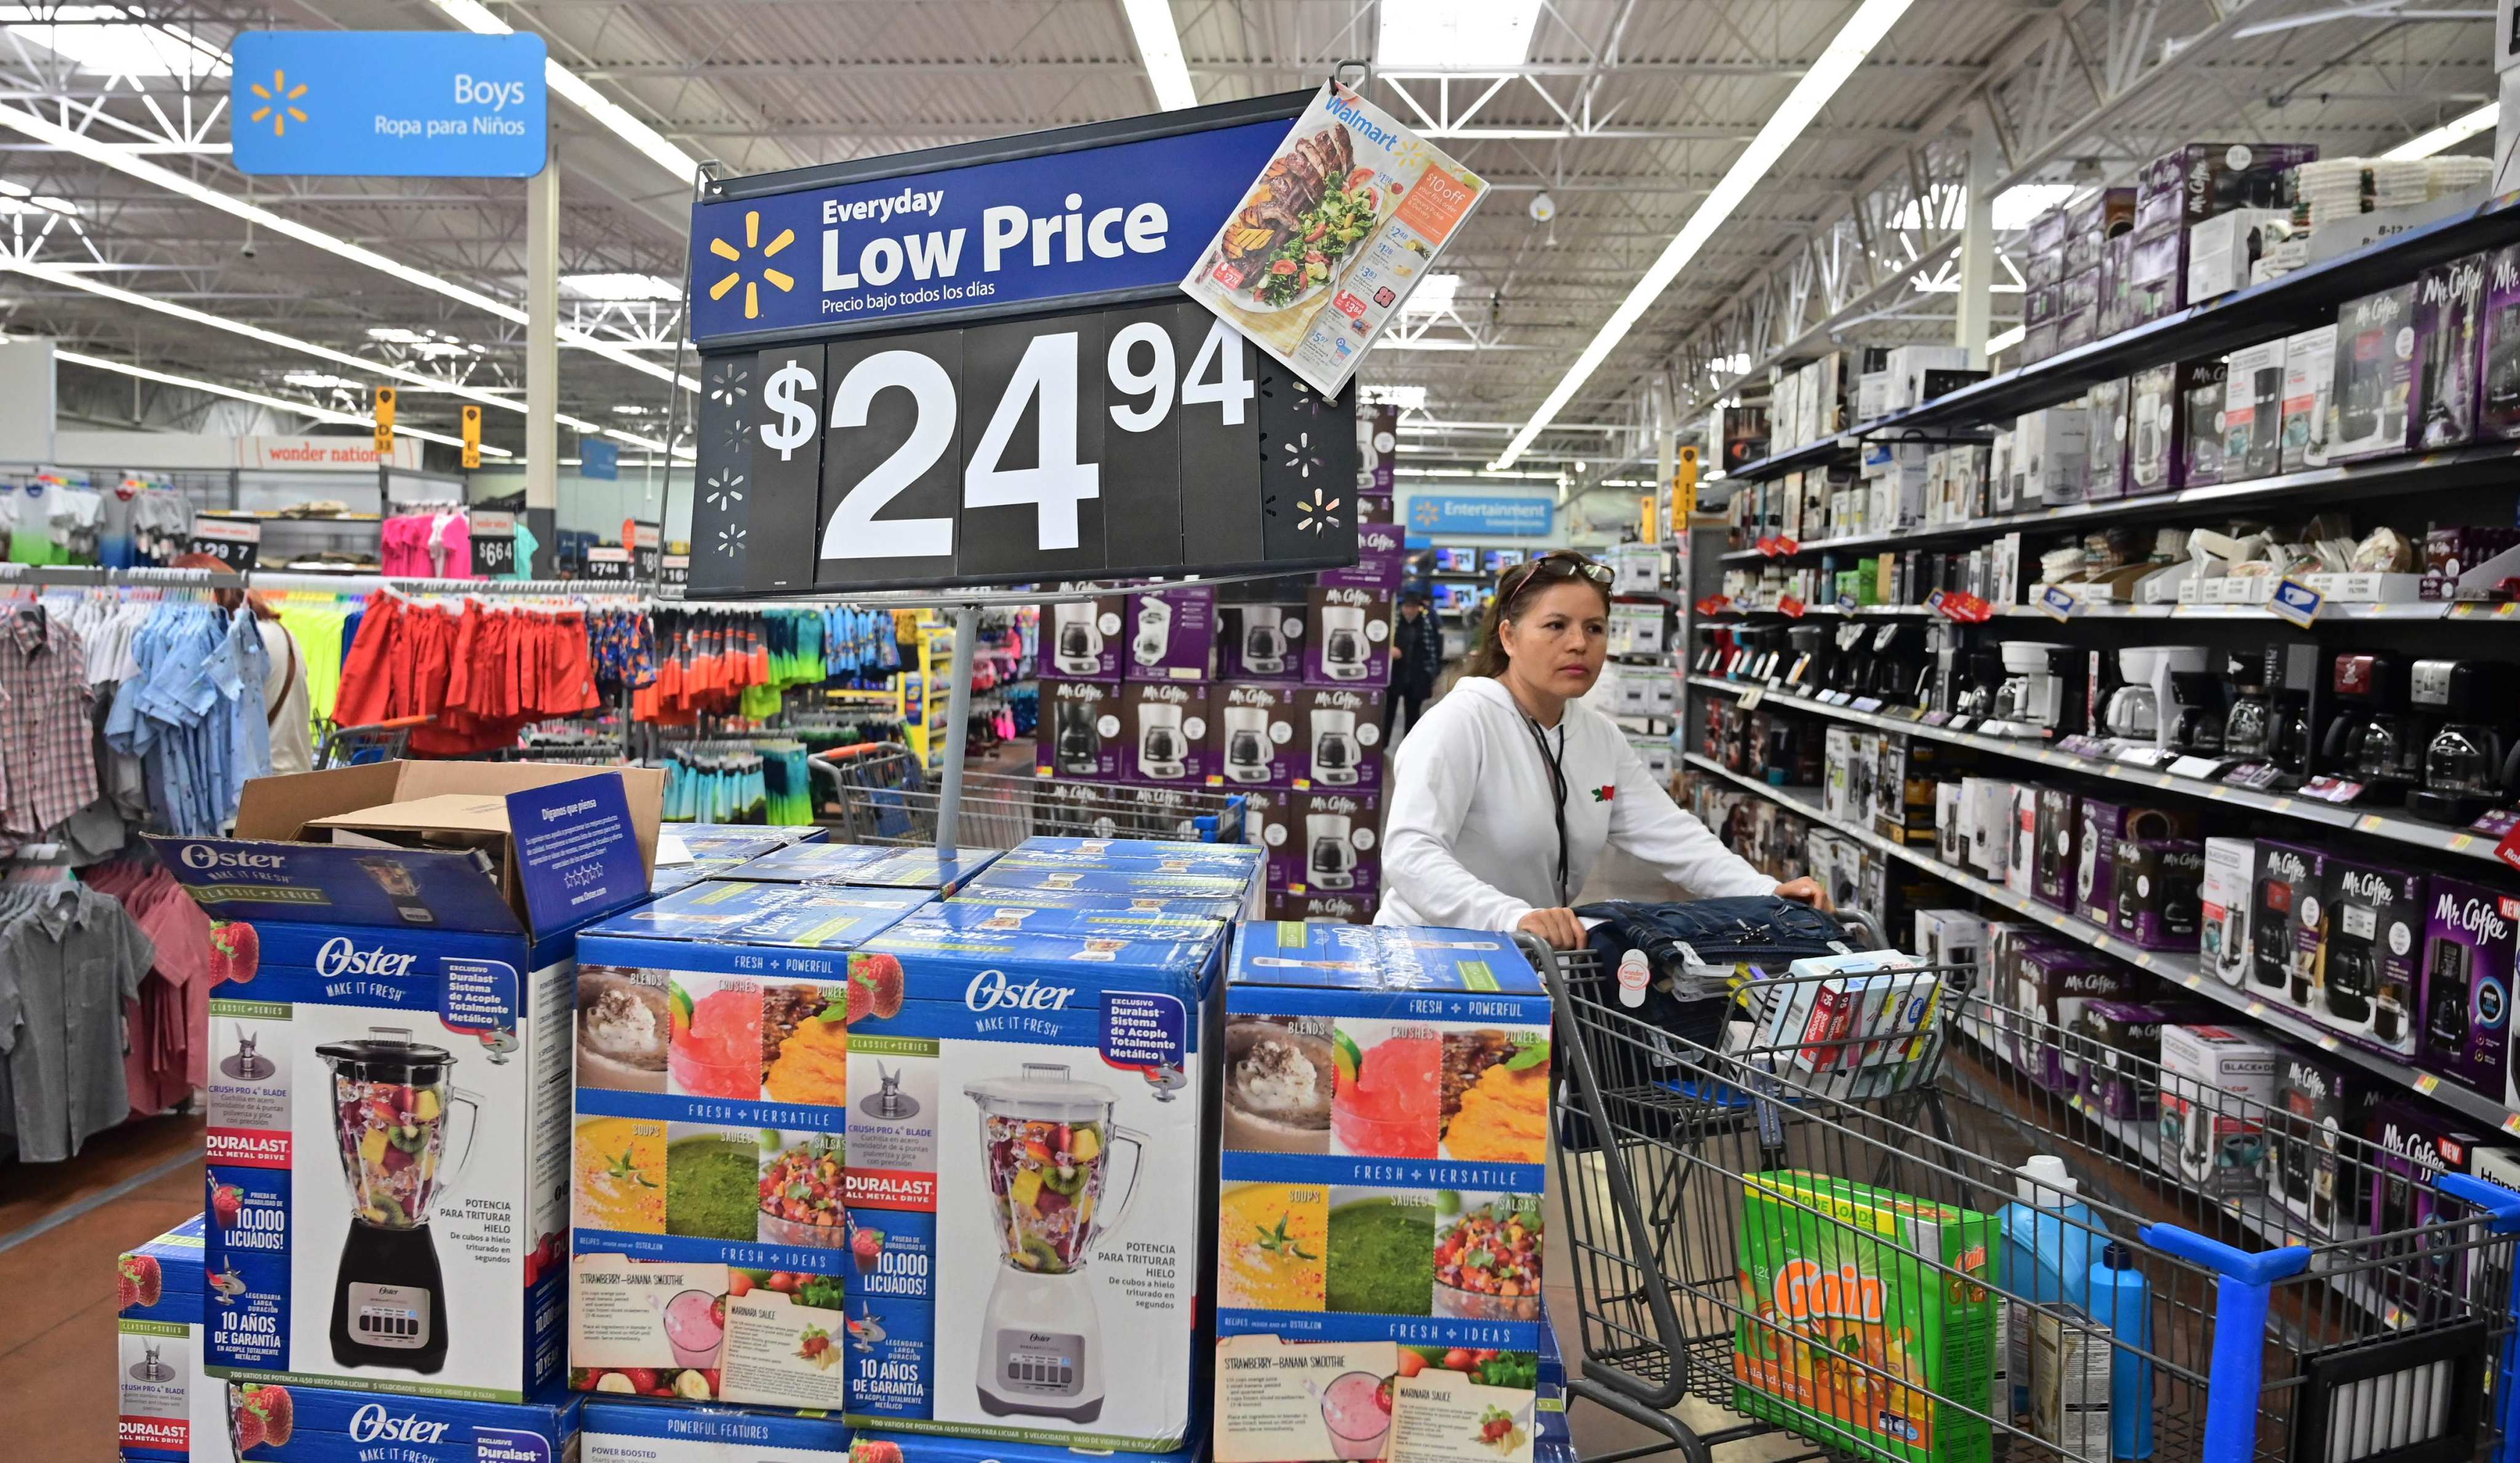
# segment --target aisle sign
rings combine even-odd
[[[1489,191],[1484,180],[1372,102],[1334,80],[1325,83],[1262,167],[1247,173],[1247,189],[1229,215],[1219,218],[1200,263],[1181,280],[1183,290],[1325,394],[1340,391],[1418,285],[1432,273],[1447,245]]]
[[[545,42],[537,34],[427,31],[243,31],[230,41],[232,162],[247,174],[427,177],[529,177],[541,172],[549,153]]]
[[[1415,491],[1409,511],[1410,527],[1431,533],[1545,537],[1552,530],[1554,503],[1547,496],[1460,496],[1421,489]]]
[[[374,434],[377,452],[381,455],[391,453],[393,445],[396,400],[396,389],[389,387],[376,388],[374,395]]]
[[[480,444],[481,436],[481,406],[467,403],[461,408],[462,449],[461,466],[468,470],[477,470],[481,464]]]
[[[1330,400],[1180,294],[1176,284],[1239,186],[1283,136],[1301,99],[1276,98],[882,160],[722,182],[695,211],[693,322],[704,355],[691,572],[693,592],[707,597],[1334,567],[1355,562],[1360,453],[1352,392]]]
[[[618,444],[589,436],[580,438],[580,476],[585,479],[603,480],[618,480]]]
[[[247,518],[225,518],[207,514],[195,514],[187,547],[187,553],[213,555],[231,569],[242,571],[256,568],[263,525],[257,520]]]

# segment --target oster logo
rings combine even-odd
[[[361,1406],[353,1415],[348,1430],[352,1441],[363,1443],[383,1440],[432,1444],[445,1442],[451,1423],[426,1420],[415,1414],[394,1415],[379,1402]]]
[[[1842,1318],[1877,1324],[1884,1316],[1884,1288],[1879,1279],[1866,1276],[1851,1262],[1831,1272],[1809,1258],[1796,1258],[1779,1268],[1774,1287],[1774,1302],[1778,1314],[1792,1320]]]
[[[977,974],[967,986],[966,1003],[972,1012],[981,1013],[1002,1009],[1028,1010],[1063,1010],[1074,993],[1073,988],[1047,984],[1038,981],[1012,982],[1001,971],[990,969]]]
[[[240,850],[224,850],[202,843],[185,846],[178,857],[185,867],[199,871],[221,869],[242,869],[264,870],[278,869],[285,864],[285,855],[256,853]]]
[[[366,976],[392,979],[408,979],[418,956],[390,953],[381,946],[362,950],[347,937],[338,937],[326,941],[318,950],[314,967],[320,977],[330,980],[350,976]]]

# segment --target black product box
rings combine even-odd
[[[2236,350],[2228,356],[2221,429],[2224,439],[2221,472],[2223,481],[2239,481],[2273,476],[2281,461],[2281,414],[2285,376],[2286,341],[2279,339]]]
[[[2313,1009],[2314,970],[2319,947],[2318,918],[2321,911],[2324,851],[2299,845],[2260,840],[2250,926],[2253,936],[2248,989],[2260,998],[2277,1002],[2307,1016]]]
[[[2481,318],[2481,400],[2478,434],[2482,439],[2495,440],[2520,436],[2520,243],[2505,247],[2488,255],[2485,302]]]
[[[2349,1231],[2362,1221],[2368,1197],[2362,1179],[2369,1164],[2350,1141],[2364,1132],[2380,1098],[2375,1084],[2357,1072],[2298,1054],[2287,1054],[2278,1064],[2268,1132],[2270,1152],[2266,1168],[2270,1197],[2317,1235],[2325,1238]]]
[[[2080,831],[2081,800],[2073,792],[2044,787],[2038,791],[2032,894],[2041,903],[2063,912],[2073,911],[2079,863],[2076,856]]]
[[[2119,937],[2146,949],[2193,950],[2199,941],[2203,846],[2194,839],[2127,839],[2121,840],[2116,850],[2114,874],[2114,928]]]
[[[2132,186],[2099,189],[2087,198],[2069,206],[2065,225],[2063,270],[2067,277],[2099,267],[2108,241],[2133,227],[2138,190]]]
[[[1121,779],[1124,760],[1120,708],[1121,684],[1113,681],[1064,679],[1045,676],[1039,682],[1040,724],[1036,732],[1038,776],[1112,781]]]
[[[1305,606],[1300,603],[1249,603],[1220,604],[1219,676],[1224,680],[1299,681],[1302,677],[1306,626]]]
[[[2223,480],[2225,441],[2223,422],[2228,387],[2228,361],[2182,363],[2178,369],[2182,409],[2181,463],[2172,486],[2181,488],[2215,484]]]
[[[2147,495],[2201,484],[2189,476],[2192,400],[2208,399],[2202,434],[2213,438],[2212,458],[2219,467],[2221,445],[2218,426],[2227,372],[2224,361],[2217,360],[2157,365],[2138,372],[2129,382],[2127,411],[2128,450],[2127,494]]]
[[[2480,337],[2488,255],[2479,252],[2429,269],[2417,278],[2414,316],[2414,370],[2407,445],[2409,450],[2430,450],[2461,445],[2475,439],[2479,410]]]
[[[2402,451],[2406,446],[2412,373],[2412,316],[2416,286],[2410,283],[2348,301],[2339,312],[2330,414],[2329,456],[2331,462]]]
[[[2317,966],[2315,1020],[2356,1042],[2403,1058],[2413,1058],[2419,1044],[2421,958],[2426,930],[2424,875],[2332,855],[2324,861],[2320,920],[2322,940]]]
[[[2291,208],[2296,201],[2291,170],[2319,157],[2317,144],[2210,143],[2189,143],[2150,160],[2139,175],[2138,228],[2148,232],[2159,215],[2149,205],[2173,193],[2178,197],[2177,226],[2181,234],[2205,219],[2239,208]]]

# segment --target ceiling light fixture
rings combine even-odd
[[[557,59],[546,56],[546,79],[552,89],[683,184],[689,185],[698,172],[698,161],[622,107],[602,95],[588,82],[564,69]],[[475,0],[434,0],[439,9],[464,27],[477,33],[493,35],[513,34],[515,29]]]
[[[1462,282],[1462,276],[1456,273],[1438,273],[1424,276],[1416,289],[1402,301],[1402,313],[1407,314],[1440,314],[1450,310],[1457,300]]]
[[[1908,9],[1912,0],[1865,0],[1840,29],[1605,323],[1499,459],[1499,467],[1510,467],[1565,406],[1648,309],[1783,155]]]
[[[1987,339],[1984,350],[1989,357],[2020,344],[2026,335],[2026,326],[2018,325]]]
[[[57,345],[53,354],[60,361],[282,410],[322,423],[374,428],[374,418],[368,414],[338,411],[201,379],[152,369]],[[397,424],[395,430],[398,434],[452,446],[463,446],[461,438]],[[513,455],[509,450],[485,443],[479,448],[484,454],[505,458]]]
[[[121,7],[82,5],[41,6],[0,5],[0,22],[14,37],[72,62],[79,70],[111,77],[209,76],[227,73],[226,58],[222,50],[174,25],[145,23],[138,13]]]
[[[2498,118],[2498,103],[2490,103],[2381,154],[2381,159],[2389,160],[2413,160],[2431,157],[2480,134],[2496,128]]]
[[[1181,44],[1179,29],[1168,0],[1122,0],[1122,7],[1160,111],[1180,110],[1196,106],[1197,98]]]
[[[527,311],[230,195],[118,148],[14,107],[0,106],[0,125],[52,147],[209,206],[262,228],[518,324],[528,324]],[[559,331],[562,345],[586,350],[655,379],[675,382],[687,390],[698,391],[698,380],[564,326]]]
[[[1528,56],[1543,0],[1380,0],[1375,62],[1384,69],[1470,69],[1519,66]]]
[[[683,295],[681,284],[654,275],[623,272],[600,272],[561,276],[562,288],[580,297],[601,302],[681,301]]]

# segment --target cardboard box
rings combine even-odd
[[[2412,387],[2412,317],[2416,286],[2412,282],[2347,301],[2338,312],[2328,438],[2331,462],[2405,450],[2408,435],[2408,409]]]
[[[2015,422],[2011,462],[2015,480],[2013,505],[2016,511],[2081,501],[2089,460],[2089,423],[2083,407],[2066,405],[2024,414]]]
[[[1340,686],[1383,686],[1389,683],[1391,664],[1389,653],[1395,600],[1387,590],[1317,586],[1308,593],[1303,652],[1303,679],[1307,684]]]
[[[1207,681],[1213,677],[1217,620],[1214,585],[1190,585],[1129,594],[1125,624],[1128,652],[1121,670],[1125,680]],[[1390,528],[1378,527],[1359,533],[1388,534]]]
[[[1289,794],[1285,840],[1270,848],[1272,884],[1294,895],[1324,894],[1369,897],[1379,892],[1380,809],[1376,798],[1355,792],[1317,789]]]
[[[2194,839],[2126,838],[2118,844],[2113,874],[2114,931],[2121,937],[2144,949],[2189,950],[2197,948],[2199,934],[2199,890],[2203,869],[2203,845]]]
[[[1302,922],[1315,921],[1341,924],[1371,925],[1378,908],[1378,897],[1348,894],[1289,893],[1282,890],[1274,890],[1268,894],[1267,911],[1270,920]]]
[[[1294,681],[1302,679],[1306,627],[1305,606],[1295,603],[1239,603],[1221,605],[1218,675],[1222,681]]]
[[[1381,791],[1386,757],[1381,743],[1386,692],[1379,688],[1310,686],[1299,690],[1293,711],[1294,741],[1292,747],[1296,790],[1350,791],[1375,796]]]
[[[1041,660],[1044,674],[1075,679],[1113,681],[1121,679],[1130,625],[1128,596],[1116,594],[1046,606],[1041,617]]]
[[[2312,1235],[2326,1238],[2350,1233],[2364,1219],[2368,1204],[2364,1181],[2370,1157],[2353,1141],[2364,1132],[2380,1097],[2377,1087],[2359,1071],[2295,1053],[2286,1053],[2276,1074],[2272,1120],[2268,1127],[2267,1191],[2278,1206],[2306,1225]]]
[[[2081,831],[2081,800],[2073,793],[2053,788],[2039,788],[2037,797],[2031,893],[2043,904],[2068,914],[2075,908],[2078,837]]]
[[[2086,398],[2087,424],[2087,456],[2083,489],[2084,501],[2105,501],[2125,496],[2129,490],[2130,451],[2128,431],[2130,383],[2124,379],[2093,385]]]
[[[772,1410],[692,1405],[669,1406],[592,1399],[583,1402],[578,1463],[799,1463],[808,1457],[848,1458],[852,1433],[837,1416],[800,1416]]]
[[[2215,1025],[2171,1025],[2160,1029],[2162,1083],[2159,1121],[2162,1146],[2176,1172],[2200,1193],[2213,1198],[2235,1198],[2262,1192],[2267,1140],[2264,1128],[2282,1054],[2265,1042]]]
[[[2520,986],[2520,900],[2480,886],[2438,875],[2429,880],[2420,1061],[2424,1067],[2491,1099],[2504,1092],[2508,1073],[2511,992]]]
[[[2081,1025],[2092,1047],[2081,1067],[2080,1100],[2088,1108],[2115,1120],[2148,1122],[2157,1119],[2159,1091],[2156,1078],[2162,1028],[2178,1019],[2170,1008],[2136,1001],[2094,1000],[2082,1007]]]
[[[2485,301],[2480,324],[2480,373],[2482,385],[2478,434],[2482,440],[2502,440],[2520,434],[2520,245],[2511,245],[2488,255]]]
[[[2228,356],[2222,418],[2223,435],[2222,481],[2237,481],[2272,476],[2281,464],[2281,419],[2286,363],[2286,342],[2279,340],[2246,347]]]
[[[950,859],[941,859],[932,847],[816,843],[783,846],[739,864],[723,877],[750,883],[823,885],[952,892],[1001,855],[992,849],[966,849]]]
[[[2416,281],[2412,391],[2409,407],[2408,450],[2434,450],[2466,444],[2476,436],[2482,391],[2479,374],[2482,362],[2480,343],[2488,254],[2476,253],[2426,269]]]
[[[2188,229],[2185,302],[2192,305],[2248,287],[2252,267],[2275,244],[2291,234],[2291,214],[2288,208],[2247,208],[2221,212]]]
[[[204,1216],[199,1214],[117,1257],[117,1336],[114,1372],[119,1386],[117,1436],[121,1458],[136,1463],[181,1463],[191,1457],[197,1436],[203,1456],[215,1455],[227,1431],[226,1389],[202,1373],[204,1318],[210,1305],[227,1305],[224,1294],[214,1303],[207,1299],[204,1272]]]
[[[2330,420],[2333,393],[2336,327],[2332,324],[2287,338],[2285,344],[2285,380],[2281,412],[2279,471],[2289,473],[2325,465],[2328,459]]]
[[[1043,778],[1066,778],[1111,783],[1122,777],[1125,745],[1121,739],[1121,689],[1117,684],[1044,676],[1038,683],[1037,775]]]
[[[848,1211],[856,1234],[845,1373],[849,1423],[918,1433],[988,1432],[1038,1444],[1080,1440],[1136,1451],[1173,1449],[1191,1433],[1196,1289],[1187,1257],[1197,1255],[1208,1062],[1213,1060],[1220,939],[1066,936],[992,929],[989,910],[967,903],[922,910],[865,944],[857,962],[897,980],[898,1005],[886,1016],[884,992],[850,1028]],[[1012,1244],[1030,1267],[1010,1262]]]
[[[1307,692],[1301,687],[1281,682],[1228,682],[1214,688],[1209,723],[1208,775],[1213,785],[1235,788],[1293,787],[1310,751],[1300,740],[1304,728],[1298,709]]]
[[[2140,995],[2141,978],[2135,969],[2087,948],[2059,942],[2033,945],[2018,952],[2011,1006],[2027,1019],[2014,1045],[2014,1061],[2023,1073],[2051,1091],[2070,1096],[2082,1088],[2082,1064],[2077,1054],[2067,1052],[2059,1034],[2089,1035],[2082,1019],[2092,1001],[2130,1001]]]
[[[1360,523],[1358,530],[1358,559],[1356,565],[1321,571],[1317,583],[1398,592],[1406,578],[1405,528],[1387,521],[1375,523]]]
[[[1544,1178],[1550,1151],[1551,1000],[1511,941],[1494,932],[1313,923],[1243,926],[1225,988],[1223,1148],[1212,1273],[1218,1356],[1242,1359],[1280,1345],[1407,1344],[1439,1372],[1448,1349],[1475,1346],[1529,1363],[1540,1347]],[[1244,1417],[1257,1410],[1242,1394],[1269,1382],[1248,1366],[1220,1364],[1216,1386],[1219,1417]],[[1284,1434],[1247,1457],[1335,1457],[1322,1437]],[[1512,1413],[1532,1404],[1526,1388],[1490,1386],[1488,1400]],[[1319,1398],[1305,1403],[1301,1371],[1290,1378],[1290,1406],[1319,1417]],[[1260,1243],[1282,1233],[1295,1245]],[[1236,1452],[1221,1432],[1219,1453]]]
[[[2204,841],[2202,873],[2198,892],[2201,921],[2199,936],[2199,968],[2236,988],[2245,984],[2253,963],[2252,922],[2257,883],[2257,844],[2249,839],[2210,838]]]
[[[1895,1463],[1920,1458],[1985,1459],[1990,1453],[1989,1394],[1999,1337],[1992,1284],[1943,1283],[1944,1266],[1958,1277],[1992,1276],[2000,1231],[1987,1215],[1816,1173],[1788,1170],[1752,1176],[1743,1189],[1738,1268],[1742,1284],[1734,1351],[1734,1410],[1810,1435],[1829,1437],[1854,1455]],[[1811,1348],[1833,1352],[1841,1346],[1868,1353],[1900,1354],[1919,1386],[1876,1393],[1863,1386],[1827,1386],[1825,1373],[1798,1363]],[[1841,1277],[1862,1306],[1822,1304],[1830,1292],[1812,1280],[1815,1271]],[[1929,1277],[1901,1256],[1925,1256],[1936,1271]],[[1843,1222],[1812,1216],[1844,1214]]]
[[[2449,1216],[2438,1212],[2434,1179],[2445,1173],[2474,1173],[2490,1141],[2448,1114],[2406,1096],[2383,1101],[2372,1113],[2366,1134],[2379,1152],[2368,1157],[2379,1172],[2372,1184],[2366,1221],[2375,1234],[2404,1234],[2440,1223]],[[2465,1291],[2468,1277],[2468,1252],[2441,1247],[2410,1268],[2385,1267],[2374,1275],[2385,1295],[2407,1306],[2421,1303],[2422,1298]],[[2501,1303],[2480,1296],[2481,1304]]]
[[[263,1396],[251,1425],[239,1416],[232,1432],[221,1423],[229,1441],[198,1445],[195,1458],[240,1457],[283,1463],[338,1463],[342,1460],[392,1458],[399,1463],[487,1463],[503,1459],[568,1459],[578,1456],[581,1400],[555,1387],[519,1403],[401,1395],[352,1390],[270,1386],[258,1391],[287,1393],[286,1402]],[[269,1414],[285,1415],[286,1441],[272,1440]],[[244,1442],[257,1431],[260,1442]],[[217,1388],[224,1407],[227,1391]]]
[[[2272,841],[2259,841],[2253,915],[2251,919],[2252,954],[2248,990],[2252,994],[2309,1017],[2315,1010],[2316,970],[2321,946],[2324,852],[2318,848]]]
[[[209,1004],[209,1272],[236,1277],[235,1302],[208,1319],[205,1369],[233,1380],[297,1387],[336,1384],[520,1401],[555,1378],[560,1357],[568,1158],[568,1019],[578,927],[648,898],[663,773],[521,764],[392,761],[248,782],[233,839],[150,838],[161,862],[215,918],[240,922],[224,935],[248,966]],[[375,839],[460,840],[453,849],[384,846]],[[442,828],[417,809],[449,809]]]
[[[1241,894],[1120,894],[1089,890],[996,885],[967,889],[952,896],[951,901],[983,905],[992,909],[1026,908],[1102,918],[1118,913],[1168,919],[1206,919],[1230,922],[1244,916],[1245,908]]]
[[[2228,394],[2228,361],[2182,363],[2177,370],[2184,405],[2184,434],[2178,442],[2181,470],[2176,485],[2189,487],[2214,484],[2224,480],[2225,437],[2223,424]]]
[[[1210,689],[1207,685],[1176,682],[1132,682],[1123,686],[1119,700],[1119,745],[1124,779],[1158,786],[1204,787],[1211,772]]]
[[[2426,1016],[2421,987],[2427,916],[2424,875],[2331,854],[2324,861],[2316,997],[2312,1015],[2323,1026],[2375,1050],[2412,1059]]]

